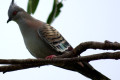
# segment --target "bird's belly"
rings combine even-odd
[[[53,55],[54,53],[54,56],[56,52],[53,50],[51,50],[51,47],[43,41],[39,39],[40,40],[36,39],[27,39],[26,41],[25,39],[25,44],[28,50],[34,57],[39,58],[44,58],[50,55]]]

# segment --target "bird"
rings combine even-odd
[[[66,40],[55,28],[50,25],[46,23],[36,19],[29,14],[23,9],[17,5],[15,4],[14,0],[12,0],[8,11],[8,15],[9,19],[8,18],[7,23],[11,21],[15,21],[18,25],[20,29],[21,33],[23,37],[24,42],[26,46],[26,47],[31,54],[32,55],[36,58],[53,58],[53,57],[61,55],[65,53],[73,50],[73,48]],[[87,62],[81,61],[83,62],[76,62],[68,63],[70,62],[63,64],[65,65],[58,65],[59,68],[60,67],[69,70],[77,72],[93,80],[110,80],[110,79],[98,71],[96,70]]]

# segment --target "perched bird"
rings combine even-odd
[[[9,8],[8,13],[9,18],[7,22],[7,23],[12,20],[16,22],[18,24],[22,34],[26,47],[28,50],[34,57],[39,58],[44,58],[48,56],[51,57],[53,57],[49,55],[61,55],[65,52],[67,51],[71,51],[73,49],[72,47],[63,37],[57,30],[48,24],[45,23],[34,18],[26,12],[21,8],[14,3],[14,0],[12,0],[11,4]],[[72,63],[66,63],[63,65],[59,66],[59,67],[74,71],[78,72],[89,78],[91,78],[93,80],[111,80],[99,72],[94,69],[89,63],[85,62],[74,62]],[[57,66],[56,64],[55,66]]]

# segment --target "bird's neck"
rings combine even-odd
[[[20,18],[17,20],[16,21],[19,26],[20,29],[23,36],[24,37],[30,35],[32,33],[36,33],[34,32],[38,30],[37,29],[41,26],[45,24],[44,23],[34,18],[30,15],[28,13],[24,12],[25,13],[21,14]],[[24,15],[23,16],[23,14],[24,14]]]
[[[28,33],[33,31],[33,30],[30,26],[32,25],[29,23],[34,22],[35,19],[31,16],[25,12],[24,12],[20,14],[18,19],[14,21],[19,25],[19,27],[21,32],[23,36],[23,37],[28,34],[30,34]]]
[[[22,12],[18,15],[19,17],[14,21],[17,22],[18,25],[21,25],[27,23],[29,21],[34,21],[35,19],[30,15],[24,11]]]

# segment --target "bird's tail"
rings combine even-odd
[[[104,75],[93,68],[89,63],[85,62],[79,62],[77,63],[65,63],[64,65],[60,66],[59,67],[70,70],[78,72],[87,77],[93,80],[111,80],[109,78]]]

